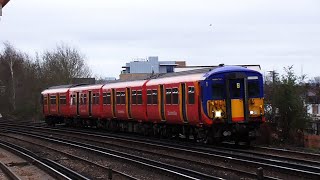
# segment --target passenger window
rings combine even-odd
[[[99,93],[94,93],[93,95],[93,99],[92,104],[99,104]]]
[[[152,91],[151,90],[147,90],[147,104],[152,104]]]
[[[110,105],[111,103],[111,93],[109,93],[111,92],[107,93],[106,98],[106,104]]]
[[[152,93],[152,100],[153,104],[158,104],[158,99],[157,90],[153,90]]]
[[[83,99],[83,103],[86,104],[87,104],[87,94],[84,94]]]
[[[56,104],[56,96],[50,96],[50,104]]]
[[[179,97],[178,94],[179,96],[178,92],[178,88],[173,88],[172,91],[172,104],[178,104],[179,100]]]
[[[116,104],[121,104],[121,92],[117,92],[116,95]]]
[[[74,106],[75,105],[78,103],[76,97],[76,95],[73,95]]]
[[[132,90],[132,94],[131,92],[132,96],[131,94],[132,100],[132,104],[137,104],[136,96],[137,97],[136,91]]]
[[[60,96],[60,101],[59,99],[60,104],[65,105],[66,103],[66,96]]]
[[[171,89],[166,89],[166,104],[171,104]]]
[[[188,90],[188,103],[191,104],[195,104],[195,91],[194,87],[189,87]]]
[[[142,98],[142,91],[137,91],[137,104],[142,104],[143,103]]]
[[[125,92],[121,92],[121,104],[126,104],[126,100],[125,99],[126,95]]]
[[[224,84],[213,84],[212,87],[212,91],[213,95],[212,98],[215,99],[224,99]]]
[[[260,90],[259,83],[258,81],[254,81],[250,82],[249,80],[248,85],[248,91],[249,97],[259,97],[260,95]]]
[[[106,105],[107,103],[107,93],[103,93],[103,104]]]

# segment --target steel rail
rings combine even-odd
[[[17,174],[12,171],[11,172],[10,168],[1,162],[0,163],[0,168],[9,179],[14,180],[21,180]]]

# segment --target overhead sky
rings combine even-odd
[[[63,42],[80,50],[88,59],[87,63],[96,75],[104,77],[117,77],[125,63],[137,58],[144,58],[148,56],[158,56],[160,61],[169,60],[186,60],[188,65],[216,65],[221,63],[230,64],[260,64],[264,72],[275,70],[282,73],[283,67],[293,65],[297,74],[305,73],[309,77],[320,76],[320,0],[314,0],[214,0],[93,0],[86,1],[72,0],[11,0],[3,10],[3,16],[0,22],[0,43],[9,41],[17,48],[32,55],[55,48],[56,45]]]

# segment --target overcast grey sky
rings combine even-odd
[[[294,65],[297,74],[301,74],[301,68],[308,77],[320,76],[320,0],[182,0],[91,0],[87,1],[69,0],[11,0],[4,9],[0,24],[0,43],[7,41],[12,43],[19,49],[33,55],[46,49],[52,49],[59,43],[64,42],[79,49],[87,57],[89,65],[95,74],[103,77],[108,76],[118,77],[122,66],[134,58],[144,58],[148,56],[159,56],[159,60],[186,60],[188,65],[216,65],[220,63],[231,64],[260,64],[263,71],[276,70],[281,72],[284,66]]]

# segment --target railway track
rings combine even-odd
[[[133,163],[145,166],[148,168],[156,169],[156,170],[166,174],[170,177],[174,177],[174,179],[178,178],[179,179],[224,179],[222,178],[202,173],[197,172],[190,169],[187,169],[168,164],[163,163],[156,161],[120,152],[99,147],[88,144],[71,141],[63,139],[45,137],[43,136],[35,135],[34,133],[18,132],[17,131],[14,133],[17,133],[36,138],[57,143],[75,147],[79,149],[85,149],[98,154],[105,156],[111,156],[111,157],[120,159],[125,161],[128,163]],[[13,131],[10,130],[10,132],[13,132]]]
[[[6,176],[8,179],[15,180],[21,180],[19,176],[14,173],[14,172],[10,170],[10,168],[1,162],[0,163],[0,168],[3,173],[3,174],[0,175],[1,180],[2,179],[5,179]]]
[[[225,148],[217,148],[213,149],[212,147],[198,147],[196,146],[192,148],[186,145],[173,145],[173,144],[157,140],[153,141],[152,139],[148,141],[135,138],[122,137],[122,135],[94,133],[91,131],[79,131],[75,129],[70,130],[59,129],[55,129],[49,128],[52,135],[54,131],[55,132],[62,132],[67,133],[70,135],[75,135],[82,136],[88,138],[88,137],[108,139],[112,139],[116,141],[122,141],[128,143],[135,143],[141,146],[152,146],[158,148],[164,148],[169,149],[181,152],[188,153],[199,156],[214,158],[223,160],[227,160],[228,162],[242,164],[242,165],[247,164],[256,168],[259,167],[263,167],[267,171],[274,171],[283,173],[292,174],[297,177],[306,178],[318,179],[320,174],[318,163],[311,161],[300,161],[302,159],[288,158],[281,156],[270,155],[261,153],[246,151],[248,150],[237,150]],[[250,176],[247,173],[247,177],[253,178],[256,175],[252,171]],[[38,127],[35,129],[42,130],[48,130],[48,128]],[[233,172],[233,173],[245,175],[246,174],[240,171],[238,172]],[[227,171],[228,169],[222,166],[219,167],[224,170],[222,171]],[[273,179],[270,176],[266,178]],[[124,148],[129,146],[121,146]],[[228,172],[231,172],[230,167]]]
[[[283,149],[267,147],[256,146],[252,148],[254,149],[252,150],[258,151],[263,153],[267,153],[266,152],[270,154],[279,155],[288,157],[292,156],[297,157],[299,157],[299,159],[304,159],[312,161],[315,161],[320,163],[320,154],[312,153],[308,152],[294,151],[296,150]]]
[[[53,161],[46,159],[41,158],[35,154],[22,147],[0,140],[0,147],[1,147],[13,153],[22,158],[35,165],[53,177],[59,179],[75,179],[84,180],[89,179],[85,177],[72,170],[58,164]],[[10,178],[17,179],[21,179],[15,174],[11,173],[7,170],[5,170],[8,174]]]

